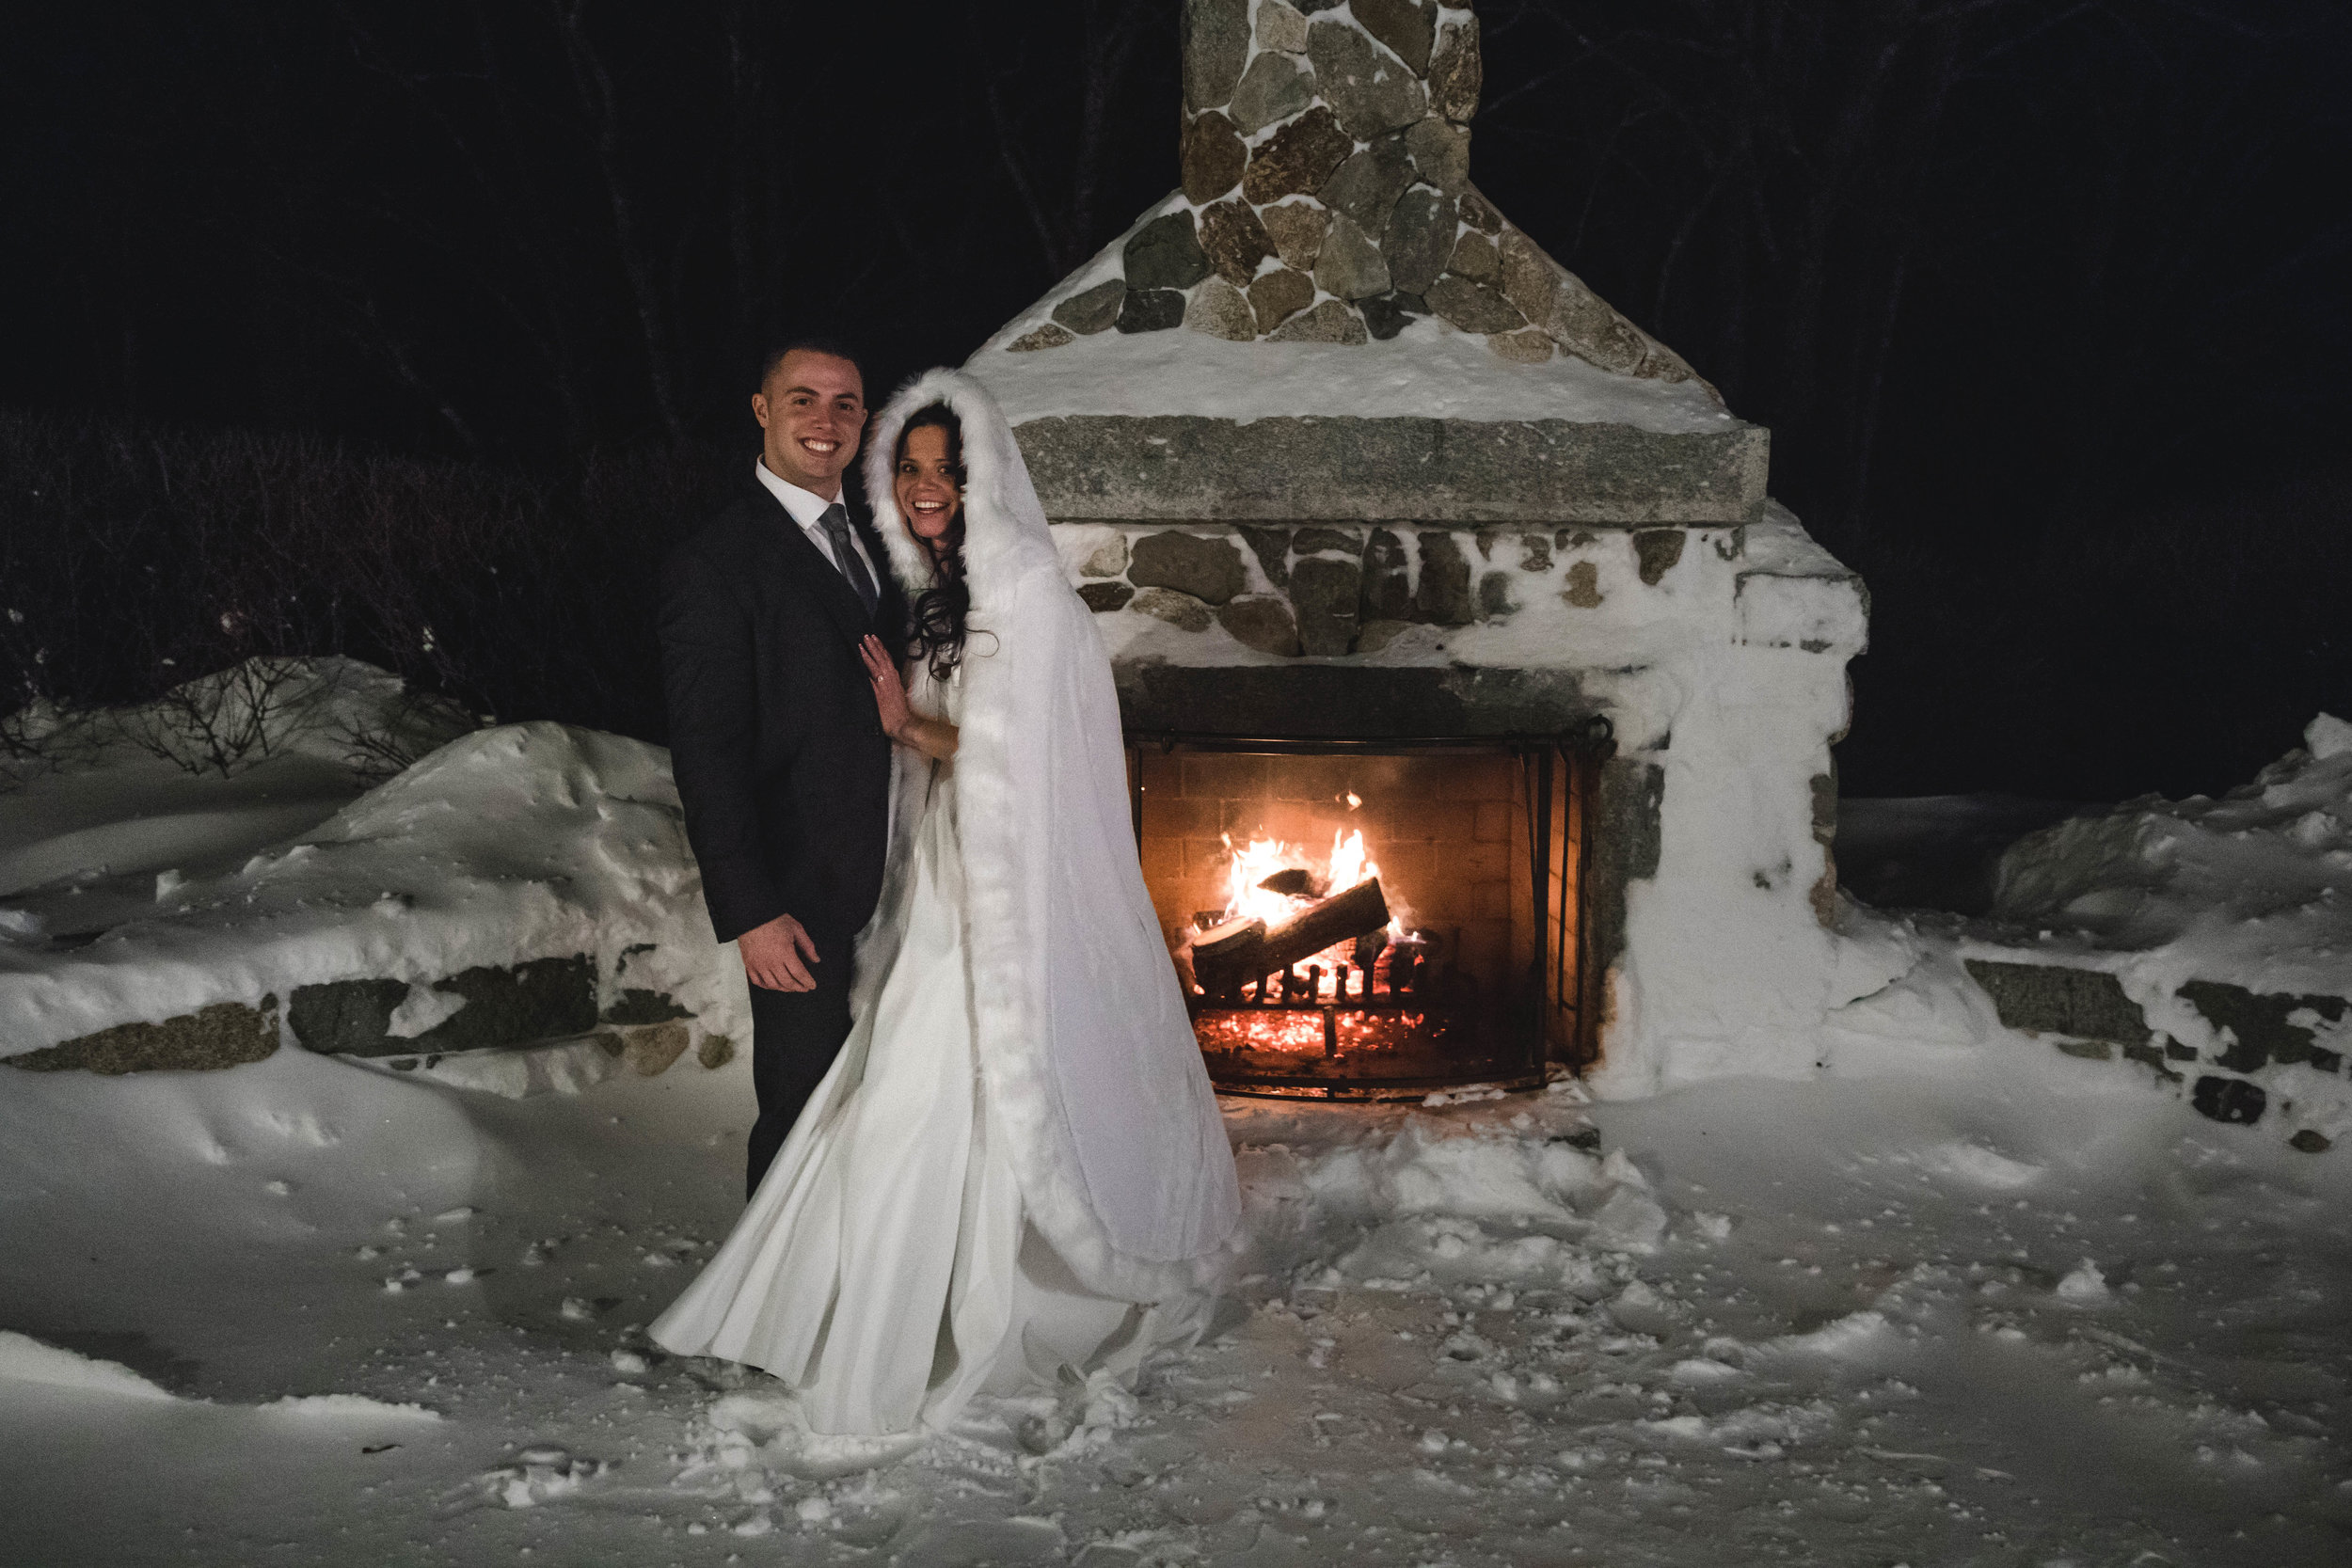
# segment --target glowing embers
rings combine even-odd
[[[1196,1035],[1205,1053],[1338,1058],[1350,1054],[1397,1051],[1431,1042],[1425,1012],[1371,1012],[1335,1007],[1326,1010],[1273,1010],[1205,1009],[1195,1021]]]

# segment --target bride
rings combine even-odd
[[[879,417],[866,460],[867,496],[914,612],[911,689],[872,638],[865,651],[883,727],[901,749],[882,901],[856,949],[852,1031],[724,1245],[650,1332],[669,1351],[748,1362],[790,1385],[813,1432],[880,1435],[946,1426],[974,1395],[1053,1388],[1065,1371],[1130,1370],[1150,1349],[1197,1332],[1240,1208],[1230,1149],[1137,864],[1114,684],[1092,616],[1067,582],[1012,434],[989,393],[963,373],[935,369],[904,387]]]

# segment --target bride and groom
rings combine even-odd
[[[1196,1333],[1239,1222],[1232,1159],[1136,860],[1116,693],[1093,617],[1068,583],[1012,433],[990,395],[968,375],[935,369],[904,387],[868,427],[860,368],[838,345],[807,340],[770,356],[753,407],[765,434],[754,487],[680,546],[665,567],[660,618],[675,777],[717,936],[737,942],[751,988],[755,1091],[747,1211],[702,1275],[651,1328],[665,1349],[756,1365],[789,1385],[814,1432],[893,1434],[946,1425],[975,1394],[1055,1388],[1069,1373],[1129,1370],[1152,1348]],[[870,519],[850,509],[841,479],[863,444]]]

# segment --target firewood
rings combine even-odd
[[[1248,918],[1225,923],[1196,937],[1190,950],[1194,975],[1203,990],[1214,995],[1225,989],[1228,982],[1235,983],[1256,973],[1251,967],[1266,935],[1266,926],[1262,919]]]
[[[1332,946],[1385,927],[1391,916],[1378,879],[1375,877],[1312,905],[1286,922],[1266,930],[1261,949],[1251,960],[1260,974],[1280,970]]]

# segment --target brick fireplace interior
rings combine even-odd
[[[1130,773],[1144,878],[1190,1002],[1213,1080],[1229,1091],[1333,1098],[1408,1097],[1466,1083],[1541,1084],[1549,1061],[1581,1064],[1592,1051],[1580,901],[1588,758],[1549,739],[1381,742],[1130,736]],[[1192,961],[1196,943],[1213,955],[1217,935],[1254,916],[1278,932],[1323,904],[1376,878],[1391,919],[1374,934],[1343,929],[1337,940],[1270,976]]]

